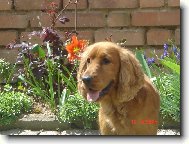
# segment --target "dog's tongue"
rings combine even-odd
[[[97,100],[99,97],[99,95],[100,91],[89,91],[87,94],[87,99],[89,102],[93,102]]]

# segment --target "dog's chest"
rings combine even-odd
[[[127,111],[122,107],[119,107],[119,109],[114,110],[113,109],[111,113],[106,113],[105,116],[106,114],[105,120],[106,124],[110,127],[112,132],[116,134],[118,130],[119,131],[122,130],[126,130],[129,125],[130,121],[130,120],[127,115]]]

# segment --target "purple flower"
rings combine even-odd
[[[64,17],[59,18],[59,20],[62,24],[66,24],[65,23],[70,21],[67,17],[63,16]]]
[[[164,44],[164,46],[163,46],[165,51],[167,51],[169,46],[167,45],[169,44]]]
[[[176,55],[177,60],[180,61],[180,54],[178,52]]]
[[[161,54],[161,59],[163,59],[168,56],[168,51],[164,50],[164,52],[162,56]]]
[[[155,58],[151,57],[153,58],[147,58],[147,64],[150,65],[153,63],[155,63]]]
[[[164,57],[167,57],[168,55],[168,51],[165,50],[163,54]]]
[[[176,46],[173,46],[173,51],[176,56],[177,54],[177,50]]]

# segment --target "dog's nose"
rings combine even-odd
[[[90,76],[84,76],[83,75],[82,80],[86,85],[89,85],[91,83],[92,77]]]

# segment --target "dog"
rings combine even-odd
[[[100,106],[98,118],[100,131],[102,135],[157,135],[158,124],[160,105],[160,98],[158,93],[156,89],[153,85],[148,77],[144,73],[139,62],[135,57],[133,53],[125,48],[122,48],[116,44],[112,42],[97,42],[87,47],[83,53],[81,59],[77,76],[78,82],[78,89],[80,93],[87,101],[92,102],[97,102]]]

